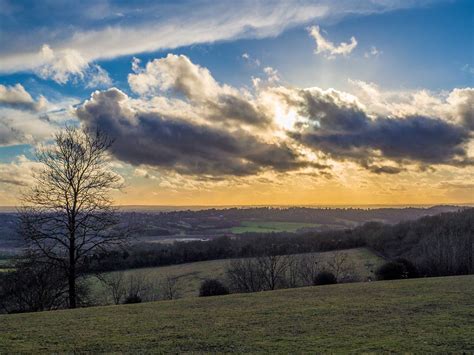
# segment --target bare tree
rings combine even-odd
[[[239,292],[257,292],[263,290],[263,282],[259,268],[257,263],[254,258],[247,258],[243,259],[237,259],[231,260],[227,268],[226,273],[228,282],[232,291]]]
[[[153,297],[149,297],[152,290],[153,286],[149,279],[147,274],[143,272],[138,272],[136,273],[130,273],[127,278],[127,284],[126,296],[125,303],[132,303],[141,302],[147,297],[151,298],[147,300],[153,300]]]
[[[263,281],[265,291],[266,290],[274,290],[281,287],[286,281],[286,273],[290,263],[290,259],[288,255],[279,255],[270,254],[256,258],[256,262],[258,266],[259,273]]]
[[[338,281],[339,281],[347,276],[350,270],[349,261],[349,256],[346,252],[337,250],[332,252],[327,261],[327,265],[329,269],[334,275]]]
[[[169,276],[166,276],[161,282],[160,284],[161,298],[165,300],[170,300],[177,299],[179,296],[178,283],[178,278]]]
[[[24,258],[15,263],[15,267],[14,271],[4,273],[0,273],[0,313],[4,312],[8,313],[17,312],[33,312],[57,309],[63,306],[66,300],[67,288],[67,283],[59,271],[53,266],[37,260],[34,262],[28,258]]]
[[[122,242],[124,235],[117,230],[118,218],[109,196],[111,190],[119,187],[120,177],[109,169],[107,151],[113,142],[100,131],[90,132],[76,128],[69,127],[56,134],[54,144],[38,149],[36,155],[43,168],[35,174],[36,185],[23,196],[23,206],[20,210],[20,231],[28,242],[30,251],[43,257],[63,271],[68,281],[68,299],[70,308],[75,308],[77,304],[76,283],[79,276],[84,272],[88,257],[95,251],[107,249]]]
[[[301,283],[300,280],[299,265],[300,257],[297,255],[289,255],[288,258],[288,265],[286,273],[285,281],[286,287],[293,288],[300,286]]]
[[[312,253],[301,255],[298,261],[298,268],[299,278],[304,286],[309,286],[314,284],[314,281],[317,275],[321,271],[319,255]]]
[[[474,233],[461,233],[457,231],[435,230],[431,236],[422,240],[418,247],[418,251],[419,255],[417,259],[418,267],[425,273],[432,276],[454,275],[461,274],[470,274],[474,272]]]

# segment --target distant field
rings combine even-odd
[[[470,353],[474,351],[474,276],[451,277],[334,285],[205,298],[195,298],[134,305],[113,306],[51,312],[0,316],[0,353],[39,352],[53,353],[74,352],[161,352],[166,353],[189,352],[261,352],[270,353],[359,352]]]
[[[0,272],[5,272],[11,270],[6,267],[10,265],[9,264],[11,260],[10,258],[6,257],[0,255]]]
[[[229,263],[228,259],[216,260],[190,263],[170,266],[150,268],[136,269],[125,271],[125,274],[144,275],[148,280],[157,281],[161,280],[168,276],[178,279],[179,296],[185,298],[198,296],[200,284],[204,279],[215,278],[223,280],[225,277],[225,271]],[[374,276],[373,272],[384,260],[367,249],[363,248],[357,248],[340,251],[348,254],[347,262],[353,266],[355,271],[362,281]],[[111,302],[107,297],[101,284],[96,279],[92,282],[94,298],[97,302],[104,303],[109,303]],[[325,252],[323,253],[312,253],[318,255],[322,264],[329,259],[334,252]]]
[[[310,223],[286,222],[276,222],[254,221],[243,221],[240,226],[234,227],[229,230],[234,234],[251,233],[249,232],[258,233],[285,232],[295,232],[301,229],[306,228],[315,228],[319,225]]]

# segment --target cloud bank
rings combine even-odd
[[[103,92],[97,92],[76,112],[79,118],[87,127],[99,127],[116,139],[112,152],[117,159],[136,165],[143,164],[171,169],[183,174],[238,175],[254,174],[263,169],[273,169],[277,171],[293,170],[308,164],[298,161],[298,155],[283,144],[274,144],[261,141],[246,131],[236,128],[229,130],[218,129],[211,126],[193,122],[182,117],[168,116],[154,110],[141,110],[140,105],[118,89],[114,88]]]
[[[213,176],[245,176],[258,174],[264,171],[289,172],[301,170],[315,174],[320,173],[341,162],[351,162],[374,174],[396,174],[412,169],[423,169],[427,166],[445,165],[462,167],[473,164],[473,157],[468,145],[472,142],[472,110],[474,88],[456,89],[441,99],[419,93],[411,94],[412,101],[390,102],[391,96],[381,92],[371,83],[353,82],[368,91],[367,98],[361,97],[331,89],[286,87],[275,81],[257,86],[253,92],[217,82],[208,69],[195,64],[186,56],[170,55],[151,61],[141,68],[135,60],[133,67],[134,71],[128,78],[131,89],[138,96],[134,98],[115,88],[96,92],[76,110],[77,117],[85,126],[101,128],[117,139],[112,153],[118,159],[136,166],[145,165],[185,174]],[[439,107],[427,105],[432,110],[425,110],[420,96],[428,103],[438,99]]]

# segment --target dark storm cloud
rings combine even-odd
[[[370,171],[376,174],[397,174],[401,172],[407,170],[399,167],[387,166],[367,165],[366,168]]]
[[[453,164],[455,159],[459,160],[466,157],[465,145],[469,139],[469,133],[461,127],[453,125],[441,120],[418,116],[399,119],[379,118],[373,121],[366,121],[361,127],[346,131],[331,132],[315,130],[293,135],[301,142],[311,147],[325,152],[339,158],[352,157],[361,159],[371,155],[371,151],[379,150],[383,157],[396,160],[406,159],[425,163],[438,164]]]
[[[127,96],[117,89],[111,89],[106,91],[94,93],[91,99],[77,110],[77,115],[82,123],[90,127],[98,127],[114,137],[115,141],[112,152],[116,158],[135,165],[144,164],[172,169],[181,173],[194,174],[200,174],[247,175],[256,173],[262,169],[272,169],[278,171],[294,170],[309,164],[299,160],[299,156],[287,146],[266,143],[259,140],[243,130],[235,130],[231,132],[200,125],[175,117],[164,117],[154,112],[137,111],[126,108]]]
[[[462,126],[449,123],[440,119],[421,116],[415,116],[399,118],[389,118],[385,117],[371,118],[357,104],[344,102],[339,93],[335,91],[325,92],[313,90],[298,90],[297,100],[293,98],[287,98],[287,102],[297,105],[300,113],[309,118],[309,124],[299,132],[290,134],[297,140],[316,151],[321,151],[341,160],[350,159],[358,162],[363,166],[376,173],[395,173],[399,172],[398,168],[388,167],[371,168],[363,162],[375,158],[383,158],[398,162],[407,160],[420,163],[461,165],[468,161],[466,146],[470,138],[469,132]]]
[[[258,126],[263,126],[269,124],[271,120],[264,112],[260,111],[249,101],[235,95],[224,94],[219,96],[216,102],[211,101],[207,101],[206,105],[210,113],[210,118],[225,120],[231,120],[236,122],[240,122]]]

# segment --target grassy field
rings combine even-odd
[[[274,352],[278,353],[313,352],[383,351],[410,352],[474,352],[474,276],[450,277],[334,285],[205,298],[194,298],[143,304],[102,307],[41,313],[0,316],[0,353],[25,352],[165,352]]]
[[[240,234],[249,232],[258,233],[284,232],[295,232],[303,228],[314,228],[318,226],[317,224],[306,223],[290,222],[276,222],[254,221],[243,221],[240,226],[234,227],[229,230],[235,234]]]
[[[169,266],[161,267],[137,269],[125,271],[125,275],[135,274],[144,276],[148,280],[156,284],[166,277],[178,278],[178,283],[179,297],[194,297],[198,296],[200,284],[204,280],[212,278],[223,280],[225,279],[225,272],[230,260],[213,260],[209,261],[198,262]],[[340,251],[348,254],[347,264],[352,266],[356,274],[363,280],[373,276],[373,271],[385,261],[365,248],[357,248]],[[91,282],[95,302],[103,304],[112,303],[101,285],[95,278]],[[331,258],[334,252],[325,252],[323,253],[316,253],[322,265]]]
[[[11,260],[11,258],[1,255],[0,256],[0,272],[5,272],[11,270],[9,267]]]

